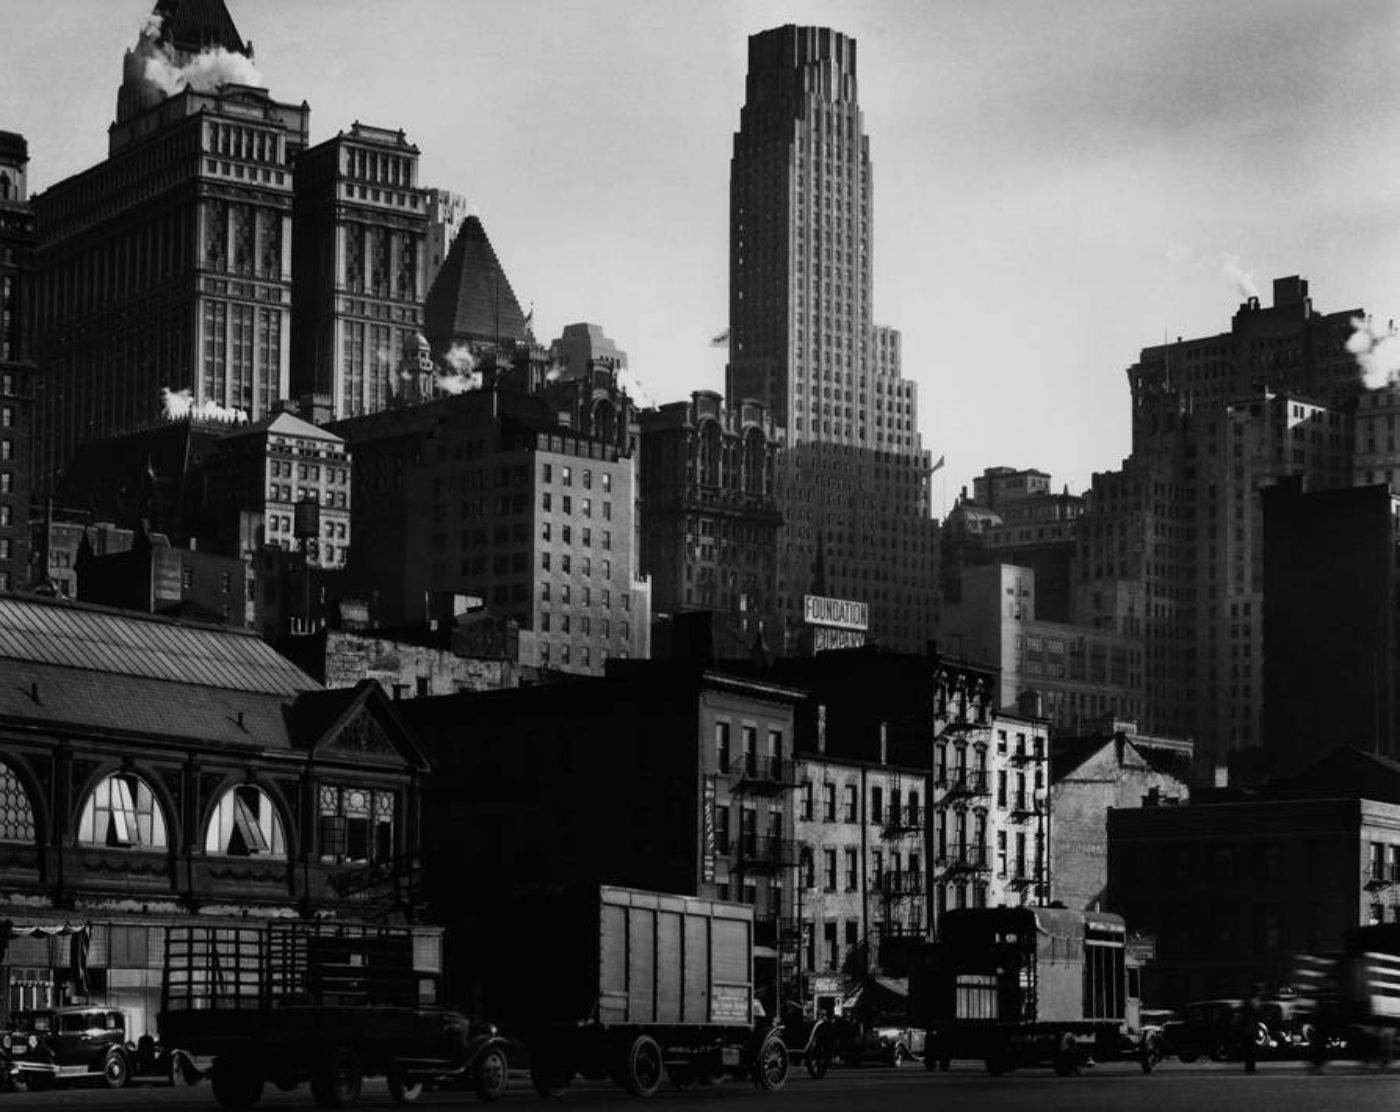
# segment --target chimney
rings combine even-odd
[[[819,704],[817,708],[817,751],[824,754],[826,751],[826,708],[824,704]]]
[[[887,723],[882,721],[879,725],[879,762],[883,765],[888,763],[887,732]]]

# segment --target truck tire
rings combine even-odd
[[[324,1054],[312,1072],[311,1085],[313,1097],[319,1106],[329,1108],[339,1107],[356,1103],[362,1090],[363,1078],[360,1060],[353,1050],[347,1047],[334,1047]]]
[[[772,1091],[782,1088],[787,1078],[789,1066],[789,1057],[787,1048],[780,1035],[771,1032],[760,1044],[754,1067],[754,1081],[761,1088]]]
[[[634,1096],[650,1098],[659,1088],[664,1072],[664,1064],[661,1049],[655,1039],[648,1035],[642,1034],[633,1039],[627,1048],[620,1072],[620,1080],[623,1087]]]
[[[474,1086],[479,1099],[485,1102],[493,1102],[500,1099],[507,1091],[509,1083],[509,1068],[507,1058],[503,1050],[497,1046],[486,1050],[477,1061],[474,1071]]]
[[[401,1073],[394,1072],[387,1076],[387,1088],[392,1099],[398,1103],[411,1103],[417,1101],[424,1089],[423,1082],[412,1079]]]
[[[210,1078],[213,1094],[217,1103],[223,1108],[236,1109],[252,1109],[261,1097],[263,1089],[263,1078],[252,1063],[230,1062],[220,1058],[214,1064]]]
[[[109,1089],[120,1089],[126,1086],[130,1077],[130,1066],[124,1053],[118,1050],[113,1050],[107,1054],[103,1064],[102,1077],[104,1086]]]

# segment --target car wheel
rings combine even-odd
[[[424,1089],[423,1083],[399,1073],[391,1073],[387,1079],[387,1085],[390,1096],[396,1103],[411,1103],[419,1099]]]
[[[115,1051],[108,1054],[103,1064],[103,1084],[110,1089],[121,1089],[127,1084],[130,1075],[128,1062],[124,1054],[119,1051]]]
[[[475,1072],[475,1086],[478,1097],[484,1102],[492,1102],[501,1098],[507,1090],[509,1083],[509,1069],[506,1055],[498,1046],[486,1051],[478,1061]]]
[[[774,1091],[781,1089],[786,1080],[789,1067],[789,1056],[786,1046],[781,1037],[775,1034],[769,1034],[760,1045],[754,1072],[754,1080],[757,1085],[765,1090]]]

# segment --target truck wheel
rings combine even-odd
[[[185,1052],[176,1050],[171,1056],[170,1076],[172,1086],[192,1086],[197,1084],[203,1076],[199,1069]]]
[[[498,1047],[494,1047],[485,1051],[477,1063],[474,1073],[475,1091],[482,1102],[493,1102],[501,1098],[507,1090],[509,1082],[509,1068],[505,1052]]]
[[[401,1073],[390,1073],[387,1079],[387,1087],[392,1099],[399,1103],[411,1103],[417,1100],[422,1094],[424,1087],[422,1082],[414,1080]]]
[[[311,1085],[313,1097],[320,1107],[339,1107],[355,1103],[360,1096],[363,1078],[360,1062],[354,1051],[346,1047],[335,1047],[325,1054],[312,1074]]]
[[[621,1072],[621,1083],[628,1092],[639,1097],[650,1097],[656,1092],[660,1085],[664,1072],[663,1056],[658,1043],[650,1035],[638,1035],[627,1049]]]
[[[220,1059],[214,1063],[210,1081],[216,1102],[223,1108],[238,1109],[249,1109],[255,1106],[262,1095],[263,1079],[254,1066]]]
[[[105,1087],[112,1089],[120,1089],[126,1085],[130,1076],[129,1066],[125,1055],[119,1051],[113,1051],[108,1054],[104,1061],[102,1076]]]
[[[759,1087],[770,1091],[780,1089],[786,1081],[789,1067],[789,1055],[785,1044],[778,1034],[769,1034],[760,1045],[754,1070],[754,1080]]]

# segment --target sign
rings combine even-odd
[[[751,1023],[751,1007],[752,991],[749,985],[713,983],[711,987],[711,1022],[717,1023],[728,1022]]]
[[[865,632],[840,628],[815,626],[812,631],[812,651],[817,652],[834,649],[841,649],[861,646],[865,644]]]
[[[716,839],[715,822],[716,796],[716,784],[714,775],[705,776],[703,794],[702,817],[703,831],[702,882],[713,883],[715,878]]]
[[[868,604],[863,602],[808,595],[804,597],[804,617],[806,622],[811,625],[863,631],[868,630]]]

